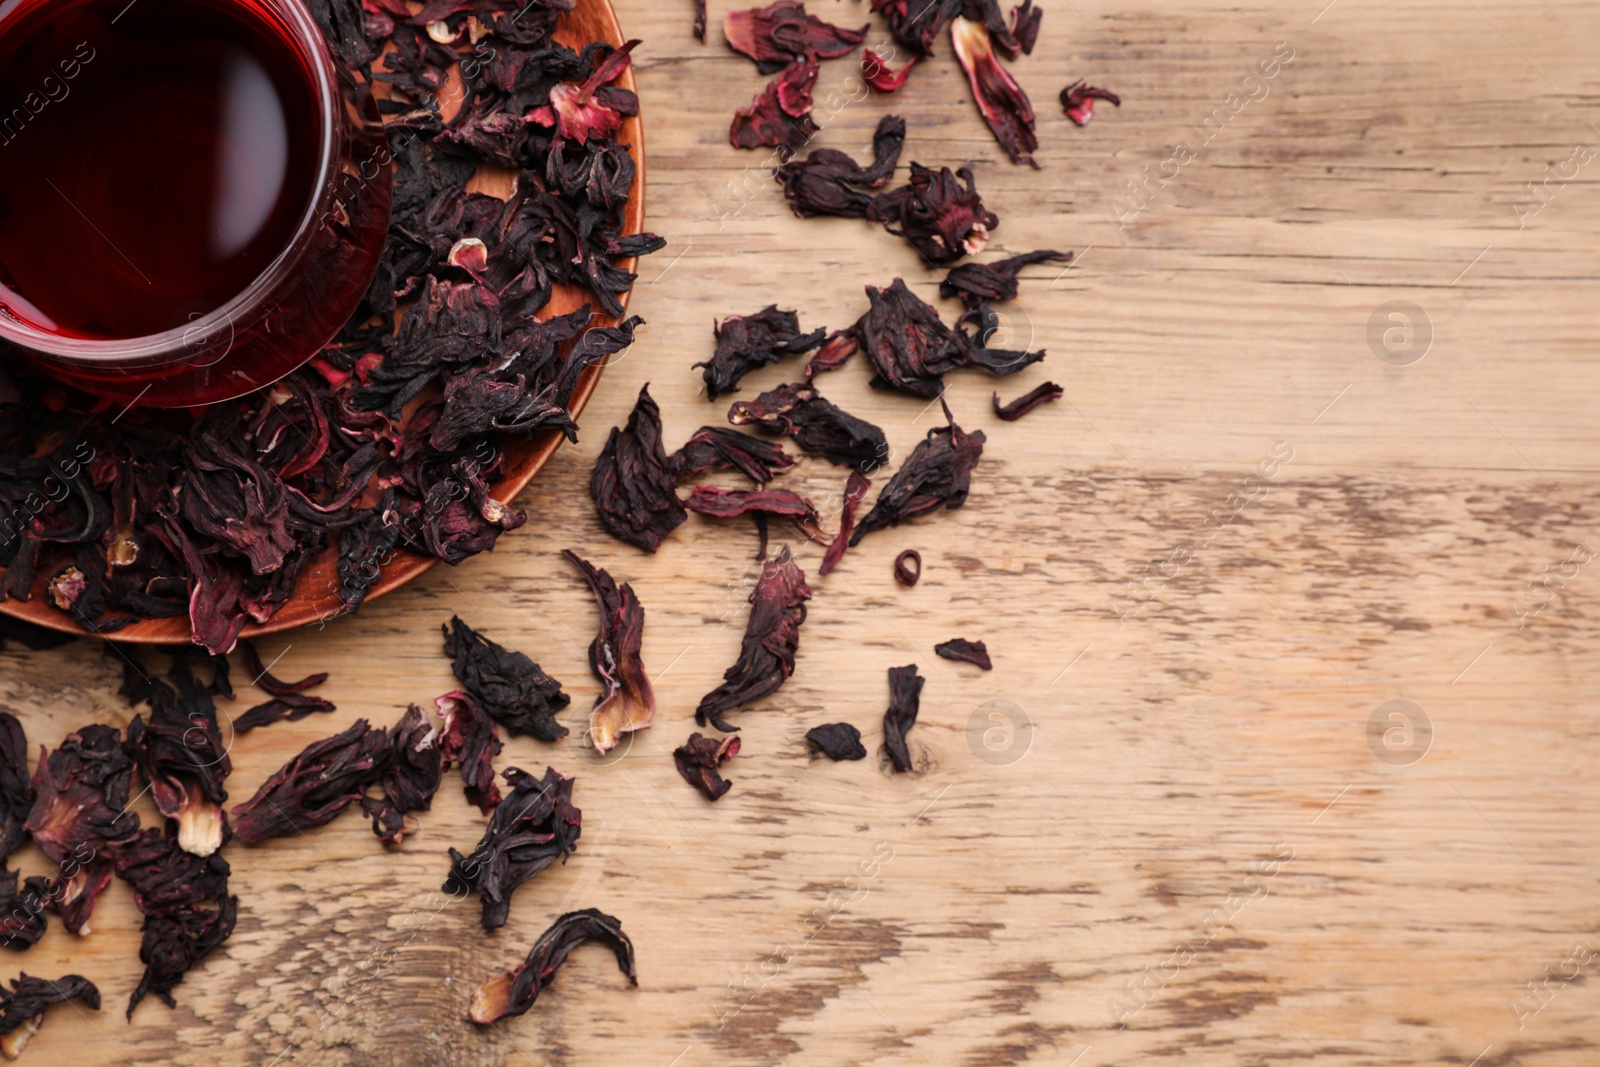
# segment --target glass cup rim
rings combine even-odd
[[[315,194],[279,255],[240,292],[220,306],[182,326],[159,333],[129,338],[67,338],[29,327],[0,311],[0,340],[63,363],[107,367],[122,363],[146,363],[156,359],[161,366],[183,362],[192,339],[217,337],[233,327],[236,317],[257,303],[289,273],[309,229],[322,217],[324,205],[332,194],[332,169],[337,165],[338,118],[333,66],[327,41],[303,0],[224,0],[230,4],[279,15],[293,32],[293,44],[302,52],[315,82],[315,94],[320,113],[321,137]],[[27,0],[0,4],[0,27],[5,17]]]

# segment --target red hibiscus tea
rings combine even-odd
[[[272,382],[316,352],[349,317],[370,282],[386,226],[390,178],[369,97],[355,102],[366,121],[354,122],[316,26],[296,0],[14,0],[0,10],[0,334],[58,376],[104,396],[174,405],[216,401]]]

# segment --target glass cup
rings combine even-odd
[[[53,377],[95,395],[124,403],[166,407],[198,406],[240,396],[274,382],[310,359],[334,337],[358,306],[375,275],[386,238],[392,195],[391,159],[379,114],[367,85],[338,61],[302,0],[184,0],[224,8],[237,17],[259,20],[292,49],[315,96],[314,114],[288,116],[291,136],[309,139],[312,125],[316,134],[314,190],[287,242],[259,275],[229,300],[163,332],[124,338],[78,337],[43,328],[7,305],[9,291],[0,286],[0,354],[21,356]],[[54,0],[0,0],[0,37],[25,14]],[[0,146],[0,166],[6,165],[6,148]]]

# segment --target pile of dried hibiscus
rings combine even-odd
[[[350,67],[382,87],[395,175],[393,216],[379,272],[357,313],[319,358],[269,389],[200,411],[116,410],[17,368],[0,372],[0,598],[27,599],[42,566],[50,602],[85,629],[109,634],[141,619],[188,616],[196,641],[216,653],[229,650],[247,621],[266,622],[294,594],[303,567],[323,551],[336,552],[340,610],[357,609],[386,561],[400,548],[455,563],[490,548],[526,517],[495,498],[490,487],[505,465],[504,446],[542,432],[577,435],[568,403],[585,368],[631,343],[637,317],[618,322],[633,275],[620,264],[664,245],[656,235],[621,233],[636,166],[616,132],[638,106],[634,94],[612,83],[626,69],[634,41],[619,50],[598,42],[577,52],[553,42],[550,32],[574,0],[534,0],[526,5],[444,0],[415,13],[404,3],[322,0],[312,5],[335,49]],[[515,170],[515,193],[506,200],[467,188],[480,166]],[[585,289],[591,303],[572,313],[537,321],[557,286]],[[460,106],[448,120],[441,94],[454,71],[464,85]]]

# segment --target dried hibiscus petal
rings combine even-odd
[[[1016,421],[1043,404],[1059,398],[1064,395],[1064,389],[1055,383],[1046,382],[1009,403],[1002,405],[998,392],[993,395],[992,402],[996,415],[1004,421]]]
[[[307,694],[293,694],[274,698],[262,704],[254,706],[233,719],[232,723],[234,735],[243,734],[260,727],[283,721],[296,721],[313,714],[337,710],[336,705],[325,699]]]
[[[836,331],[827,339],[818,353],[809,360],[805,369],[805,376],[808,380],[814,378],[817,374],[831,372],[839,369],[859,350],[859,341],[852,327]]]
[[[149,695],[151,711],[148,725],[137,715],[128,726],[127,746],[149,786],[154,805],[166,818],[175,820],[178,846],[198,857],[209,856],[222,846],[227,827],[223,806],[228,796],[224,783],[233,766],[220,732],[215,705],[207,689],[198,683],[181,657],[174,660],[170,676],[177,687],[154,679]]]
[[[753,400],[734,402],[729,411],[729,421],[735,425],[756,424],[769,431],[791,436],[803,450],[867,474],[886,463],[889,456],[888,442],[881,429],[844,411],[820,396],[814,387],[806,384],[788,384],[769,390]]]
[[[859,730],[851,724],[841,722],[822,725],[809,730],[805,736],[810,751],[814,754],[822,754],[834,761],[860,760],[866,757],[868,751],[861,743]]]
[[[495,730],[494,721],[480,704],[465,692],[455,691],[436,698],[435,702],[440,723],[436,742],[440,751],[444,770],[459,765],[466,798],[487,815],[501,800],[491,760],[501,752],[502,744]]]
[[[730,130],[730,143],[737,148],[775,147],[784,160],[812,139],[818,129],[811,118],[812,94],[820,69],[815,60],[800,60],[788,66],[756,96],[748,107],[737,111]]]
[[[788,355],[802,354],[819,346],[828,333],[824,327],[802,335],[799,329],[797,313],[770,306],[749,316],[730,316],[714,326],[716,342],[715,352],[709,361],[693,364],[703,368],[708,399],[715,401],[718,395],[735,391],[744,374],[773,363]]]
[[[74,858],[63,861],[60,874],[48,882],[43,894],[46,908],[59,914],[66,928],[75,935],[86,936],[91,932],[89,922],[95,904],[100,894],[109,884],[113,871],[113,863],[111,855],[96,853],[90,845],[81,845],[78,850],[87,857],[80,862]]]
[[[885,17],[893,37],[918,57],[931,54],[934,42],[946,22],[962,10],[967,0],[872,0],[871,6],[873,11]]]
[[[372,729],[366,719],[359,719],[343,732],[312,744],[268,778],[250,800],[233,808],[235,834],[241,843],[250,847],[279,835],[325,825],[362,797],[367,786],[385,773],[393,756],[386,730]]]
[[[821,518],[814,504],[791,490],[779,488],[727,489],[705,486],[693,487],[685,505],[691,512],[717,518],[729,518],[750,514],[760,517],[777,516],[793,518],[797,527],[813,540],[821,541],[825,539],[820,528]]]
[[[903,773],[912,769],[913,763],[906,741],[906,735],[916,723],[920,705],[920,693],[925,680],[919,676],[915,665],[889,669],[890,703],[884,718],[884,748],[896,773]]]
[[[97,723],[70,734],[53,753],[42,748],[33,779],[36,798],[24,827],[47,856],[63,869],[89,861],[97,853],[130,840],[139,831],[139,817],[128,809],[134,762],[125,749],[118,729]]]
[[[1060,98],[1063,109],[1068,118],[1080,127],[1087,125],[1093,118],[1095,100],[1104,100],[1120,108],[1120,97],[1112,91],[1086,84],[1082,79],[1061,90]]]
[[[904,143],[907,126],[902,118],[887,114],[879,122],[873,138],[873,164],[863,168],[849,155],[834,149],[822,148],[812,151],[804,161],[791,160],[779,166],[775,175],[794,214],[799,217],[829,216],[866,218],[873,199],[863,190],[881,187],[893,173]]]
[[[559,138],[585,144],[591,138],[610,139],[620,127],[625,116],[638,114],[638,101],[633,92],[609,85],[629,66],[631,52],[641,41],[630,40],[603,60],[582,83],[559,82],[549,90],[549,104],[528,111],[528,120],[547,127],[555,126]]]
[[[506,924],[512,891],[561,858],[563,862],[573,852],[581,832],[581,811],[570,804],[574,780],[548,767],[543,780],[512,766],[502,773],[511,791],[493,813],[481,839],[469,857],[452,848],[449,852],[453,865],[442,891],[460,898],[473,888],[479,892],[484,930],[494,930]]]
[[[570,697],[562,690],[561,683],[545,674],[539,665],[522,653],[507,649],[480,634],[453,615],[448,627],[441,627],[445,637],[444,652],[452,658],[455,676],[487,713],[513,736],[526,735],[545,741],[555,741],[567,735],[568,729],[555,721],[554,715],[570,703]]]
[[[680,482],[702,473],[717,471],[736,471],[757,484],[766,484],[779,471],[794,465],[796,461],[777,443],[762,440],[725,427],[702,427],[670,458],[671,466]]]
[[[284,697],[297,695],[326,682],[329,676],[326,672],[314,673],[296,682],[284,682],[272,675],[261,659],[258,651],[253,642],[247,639],[240,642],[246,667],[250,674],[252,684],[273,696]]]
[[[438,734],[421,708],[413,703],[398,723],[388,731],[391,741],[391,763],[381,779],[382,795],[376,798],[362,797],[363,811],[372,819],[374,832],[384,845],[397,845],[417,828],[411,813],[428,809],[441,783],[444,769],[443,757],[437,742]]]
[[[614,428],[596,461],[590,480],[590,494],[601,522],[614,537],[653,553],[670,533],[688,518],[675,493],[676,475],[665,452],[661,436],[662,426],[658,407],[648,393],[648,383],[642,387],[625,429]]]
[[[861,521],[851,539],[852,547],[868,534],[942,507],[959,508],[964,504],[969,490],[972,471],[981,457],[985,436],[980,429],[967,434],[955,424],[946,406],[947,427],[932,429],[884,488],[873,508]]]
[[[766,7],[730,11],[725,17],[724,32],[729,44],[737,51],[754,60],[763,75],[775,73],[793,60],[802,58],[831,59],[845,55],[863,41],[870,26],[854,31],[832,25],[806,13],[802,0],[776,0]]]
[[[633,946],[617,919],[592,908],[564,914],[536,941],[525,961],[510,972],[490,978],[474,989],[468,1016],[477,1024],[488,1025],[502,1018],[521,1015],[530,1009],[572,951],[587,940],[598,940],[613,950],[620,968],[632,985],[637,986]]]
[[[10,991],[0,987],[0,1050],[9,1060],[18,1058],[31,1037],[42,1025],[45,1009],[50,1005],[78,998],[94,1012],[100,1009],[100,994],[93,983],[78,975],[71,974],[52,980],[32,977],[24,973],[11,980]]]
[[[27,757],[27,743],[22,726],[16,716],[0,710],[0,869],[6,858],[26,841],[28,833],[22,828],[36,799],[29,772]]]
[[[975,642],[964,639],[953,639],[935,646],[935,654],[950,660],[972,663],[984,670],[992,670],[992,664],[984,642],[980,640]]]
[[[896,582],[903,587],[908,588],[914,587],[920,579],[922,568],[922,559],[919,552],[913,549],[907,549],[898,554],[894,562],[893,572]],[[915,562],[915,569],[910,565]]]
[[[960,299],[971,312],[988,303],[1012,301],[1018,296],[1018,275],[1024,267],[1047,262],[1071,263],[1074,253],[1040,250],[1015,256],[989,264],[974,263],[962,264],[951,269],[940,285],[940,296],[946,299]]]
[[[935,171],[912,162],[909,185],[875,196],[866,217],[872,221],[882,223],[889,232],[906,238],[929,263],[939,265],[951,263],[966,255],[979,253],[986,245],[990,234],[999,224],[999,218],[983,206],[971,169],[964,167],[954,173],[947,167]]]
[[[730,789],[732,783],[723,779],[718,768],[738,754],[741,745],[740,738],[734,734],[719,740],[694,732],[683,745],[674,750],[673,755],[676,766],[681,776],[711,801],[716,801]]]
[[[805,602],[813,595],[800,568],[794,562],[787,546],[776,559],[766,562],[749,600],[752,606],[738,661],[725,672],[723,684],[703,697],[696,710],[696,723],[704,728],[708,723],[724,733],[737,730],[724,719],[727,711],[775,693],[794,671],[800,628],[806,617]]]
[[[598,752],[604,753],[618,745],[622,734],[650,727],[655,711],[655,697],[641,659],[644,610],[628,583],[617,584],[605,570],[596,568],[568,548],[561,554],[582,572],[596,599],[600,615],[600,628],[588,651],[592,673],[603,685],[591,712],[589,735]]]
[[[862,53],[862,73],[864,81],[875,91],[886,93],[895,92],[903,86],[921,56],[913,55],[899,71],[895,71],[874,50],[868,49]]]
[[[227,895],[230,866],[219,853],[200,858],[182,849],[176,839],[150,828],[116,854],[116,873],[132,885],[139,910],[144,917],[140,957],[147,967],[128,1004],[128,1018],[147,993],[153,993],[169,1007],[177,1007],[171,993],[190,969],[231,935],[236,921],[238,897]]]
[[[852,471],[847,481],[841,505],[840,527],[834,540],[830,543],[818,572],[820,576],[826,576],[839,563],[847,548],[854,524],[855,514],[866,493],[871,486],[871,482],[858,472]]]
[[[26,951],[39,941],[47,931],[47,922],[44,916],[49,889],[46,878],[34,876],[24,881],[18,871],[0,870],[0,945],[15,951]]]
[[[874,383],[929,399],[943,395],[943,374],[968,364],[968,356],[959,334],[944,324],[935,308],[912,293],[901,278],[897,278],[887,290],[866,287],[870,308],[852,329],[876,371]]]
[[[1025,162],[1038,167],[1030,154],[1039,146],[1034,128],[1035,114],[1026,94],[1001,64],[995,53],[990,30],[984,23],[964,17],[956,17],[950,21],[952,43],[958,61],[968,77],[975,102],[994,135],[1013,163]]]

